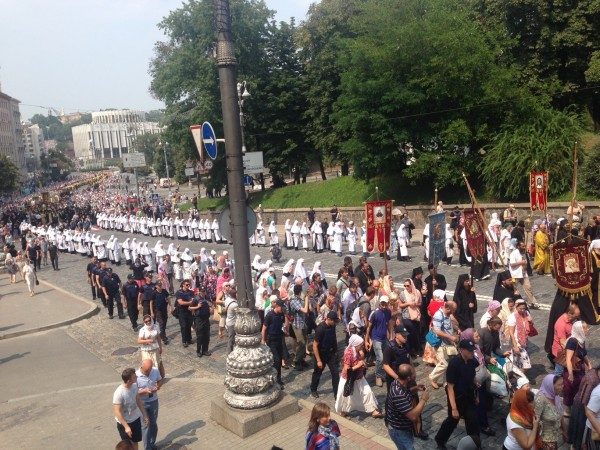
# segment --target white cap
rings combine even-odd
[[[524,386],[531,383],[527,377],[520,377],[517,381],[517,388],[520,389]]]
[[[445,295],[446,294],[444,290],[440,289],[435,289],[437,290],[434,290],[433,294],[432,294],[434,298],[443,299],[444,299]]]
[[[211,250],[211,255],[216,255],[216,251],[215,250]]]

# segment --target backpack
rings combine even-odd
[[[354,301],[348,305],[346,312],[346,321],[349,322],[352,320],[353,312],[354,314],[355,309],[366,303],[371,303],[367,300],[363,300],[364,297],[360,297],[360,298]]]

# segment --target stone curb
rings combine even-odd
[[[73,318],[39,327],[8,333],[0,335],[0,340],[4,340],[18,337],[20,336],[32,334],[57,328],[72,324],[91,317],[99,312],[100,310],[99,306],[90,301],[79,296],[71,293],[53,284],[43,280],[39,280],[41,283],[46,285],[53,289],[78,300],[86,304],[90,305],[90,309],[84,313]]]
[[[340,424],[346,428],[382,446],[393,450],[397,448],[391,440],[379,435],[376,433],[339,415],[332,411],[331,416]],[[315,403],[305,399],[298,399],[298,403],[304,408],[311,411],[315,404]]]

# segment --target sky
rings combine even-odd
[[[148,69],[155,41],[164,40],[164,36],[156,25],[162,18],[182,4],[182,0],[0,0],[1,21],[0,32],[0,84],[3,92],[21,101],[21,114],[23,121],[38,113],[47,114],[48,106],[68,113],[78,111],[95,111],[108,108],[125,108],[146,110],[162,108],[164,104],[152,98],[149,92],[150,79]],[[318,0],[265,0],[268,7],[277,11],[276,20],[287,20],[293,16],[299,21],[304,19],[310,4]]]

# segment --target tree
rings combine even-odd
[[[486,149],[486,154],[480,166],[487,190],[496,198],[525,199],[529,190],[529,174],[531,170],[540,169],[550,170],[550,195],[558,195],[568,191],[571,187],[572,161],[573,147],[583,131],[580,116],[572,111],[559,111],[544,103],[532,103],[529,108],[524,109],[520,119],[505,124]]]
[[[155,133],[157,134],[148,133],[144,134],[136,135],[135,139],[132,141],[131,146],[133,152],[137,152],[144,153],[146,162],[148,165],[152,165],[154,161],[156,152],[158,152],[159,142],[161,139],[161,134]],[[164,166],[164,160],[163,162],[163,168]]]
[[[583,164],[579,173],[579,185],[585,194],[592,196],[597,199],[600,198],[600,172],[598,169],[600,166],[600,144],[597,144],[590,149],[583,159]]]
[[[215,44],[214,19],[214,3],[210,0],[190,0],[164,18],[159,25],[167,37],[166,41],[156,43],[150,71],[152,77],[151,88],[153,95],[165,103],[165,120],[166,130],[163,134],[173,149],[175,165],[175,176],[178,181],[185,180],[185,165],[188,160],[199,158],[189,128],[191,124],[210,121],[218,136],[222,136],[222,118],[217,69],[213,54]],[[267,73],[265,53],[265,43],[268,37],[268,25],[274,13],[267,8],[263,0],[231,0],[230,5],[233,24],[233,38],[236,43],[235,49],[238,62],[238,78],[247,80],[252,86]]]
[[[62,152],[55,149],[50,151],[46,154],[42,154],[40,158],[42,170],[43,170],[43,184],[65,180],[74,169],[74,162]]]
[[[298,44],[305,71],[307,105],[305,116],[307,122],[306,131],[307,139],[315,147],[317,159],[320,165],[322,178],[326,179],[323,161],[323,157],[341,164],[342,175],[348,175],[350,158],[342,149],[340,144],[343,140],[343,135],[335,128],[332,115],[335,103],[341,93],[341,68],[337,60],[343,46],[343,40],[354,36],[351,19],[358,11],[359,6],[365,0],[323,0],[319,3],[314,3],[310,6],[307,18],[298,29]]]
[[[13,191],[17,189],[20,185],[21,175],[16,165],[4,154],[0,154],[0,171],[3,175],[0,179],[0,193],[8,193]]]
[[[303,131],[305,123],[303,115],[306,108],[305,104],[303,70],[296,48],[294,37],[296,30],[293,18],[291,23],[281,22],[277,24],[271,21],[265,48],[267,73],[257,81],[256,88],[249,86],[253,96],[244,104],[247,120],[246,130],[249,134],[250,147],[264,152],[264,158],[273,178],[274,186],[278,187],[284,184],[284,176],[289,172],[293,173],[295,182],[300,183],[301,174],[307,174],[311,152],[305,140]]]
[[[479,150],[510,112],[512,103],[522,95],[512,82],[513,70],[502,63],[502,42],[495,29],[482,29],[472,16],[472,11],[459,0],[409,0],[402,2],[391,0],[367,0],[351,22],[356,37],[344,41],[344,49],[339,58],[341,70],[341,92],[334,106],[335,128],[344,139],[341,144],[343,152],[351,158],[357,176],[364,179],[381,174],[408,177],[413,184],[424,182],[444,186],[462,184],[456,168],[473,173],[480,159]]]
[[[600,3],[596,0],[564,1],[529,0],[472,0],[471,2],[480,15],[479,19],[486,24],[501,25],[510,39],[505,49],[520,66],[519,80],[536,92],[544,92],[555,97],[552,105],[562,109],[574,103],[589,110],[597,129],[600,125],[600,91],[595,82],[586,79],[586,73],[594,63],[593,51],[598,50],[598,37],[600,33]]]

